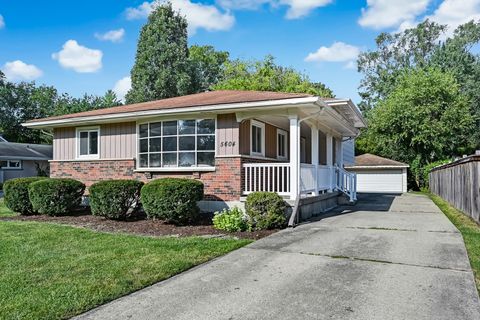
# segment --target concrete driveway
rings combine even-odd
[[[480,304],[473,277],[462,238],[456,229],[427,197],[407,194],[402,196],[372,195],[362,197],[357,206],[335,211],[321,220],[283,231],[189,271],[140,291],[107,304],[79,317],[79,319],[367,319],[480,319]]]

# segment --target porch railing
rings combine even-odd
[[[306,194],[316,192],[316,174],[315,165],[309,164],[304,164],[302,163],[300,167],[300,190],[301,194]]]
[[[349,197],[349,200],[353,202],[357,200],[356,187],[357,183],[356,180],[357,178],[355,173],[349,172],[339,167],[335,167],[336,183],[336,189],[342,192]]]
[[[258,191],[262,191],[275,192],[282,196],[286,195],[290,195],[290,163],[251,163],[251,164],[243,164],[245,177],[244,186],[244,194],[247,194]]]

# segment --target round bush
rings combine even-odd
[[[24,215],[36,213],[33,208],[29,198],[28,188],[30,184],[38,181],[48,179],[44,177],[28,177],[26,178],[22,178],[12,179],[5,182],[3,186],[4,192],[4,202],[7,207],[11,210],[19,213]]]
[[[93,215],[97,215],[105,217],[109,219],[126,219],[131,214],[135,212],[139,205],[140,193],[143,184],[144,183],[136,180],[108,180],[98,182],[89,187],[89,201],[91,209]]]
[[[203,199],[204,186],[201,181],[190,179],[168,178],[163,178],[151,182],[144,185],[141,191],[141,199],[142,205],[148,217],[154,219],[158,218],[164,220],[168,223],[179,224],[185,224],[194,222],[198,218],[199,209],[196,202]]]
[[[216,229],[223,230],[230,232],[245,231],[248,227],[245,217],[241,209],[235,207],[229,210],[224,209],[220,212],[215,212],[213,219],[213,224]]]
[[[85,185],[79,181],[72,179],[44,179],[30,184],[28,188],[30,201],[34,210],[40,214],[57,215],[66,215],[70,214],[72,210],[76,208],[81,204],[82,196],[85,190]]]
[[[248,195],[246,201],[245,206],[248,222],[252,229],[257,230],[281,228],[285,227],[286,219],[285,211],[286,207],[285,202],[278,194],[270,192],[255,192]]]

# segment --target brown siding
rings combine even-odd
[[[239,131],[240,129],[239,135],[240,133],[240,154],[245,155],[249,155],[250,153],[250,120],[246,120],[242,122],[241,121]]]
[[[127,123],[121,123],[101,125],[100,134],[101,135],[100,142],[100,159],[133,159],[136,154],[136,126],[135,122],[129,122]]]
[[[276,137],[277,128],[274,126],[270,124],[265,124],[265,156],[269,158],[276,158],[277,156],[277,135]]]
[[[54,131],[53,148],[54,152],[53,157],[54,160],[70,160],[75,159],[75,128],[56,128]]]
[[[235,114],[226,114],[222,115],[217,115],[217,156],[235,155],[239,155],[240,146],[239,129],[240,125],[236,120]]]

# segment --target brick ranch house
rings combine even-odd
[[[306,94],[245,91],[214,91],[191,95],[28,121],[24,126],[37,129],[53,130],[53,159],[50,164],[50,177],[70,177],[84,182],[87,186],[97,181],[107,179],[138,179],[146,182],[161,177],[184,177],[201,180],[205,186],[205,200],[201,204],[202,209],[216,210],[222,207],[240,204],[243,197],[254,191],[267,191],[276,192],[292,203],[297,199],[313,198],[322,200],[342,192],[355,201],[355,176],[343,169],[344,161],[353,162],[353,140],[365,123],[359,110],[350,100],[326,99]]]

